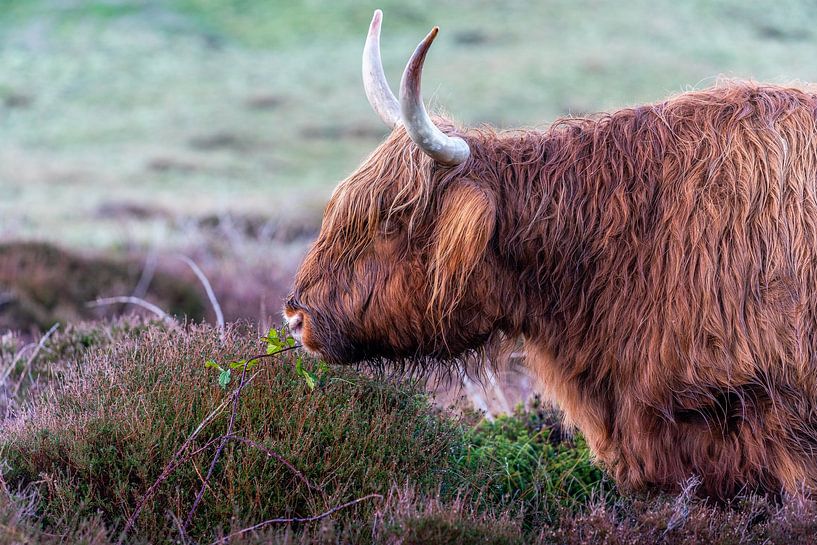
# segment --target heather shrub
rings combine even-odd
[[[228,361],[259,352],[259,342],[246,332],[231,327],[222,338],[209,326],[194,326],[175,332],[152,326],[89,351],[51,389],[0,431],[0,456],[5,462],[4,479],[11,488],[31,487],[39,494],[37,510],[46,526],[74,517],[98,515],[112,529],[118,529],[179,447],[205,417],[230,395],[217,386],[204,362],[209,359]],[[226,448],[189,532],[194,536],[207,539],[242,522],[250,523],[273,517],[301,517],[320,513],[330,507],[370,493],[387,493],[394,483],[410,482],[429,491],[448,481],[450,452],[462,434],[456,423],[432,410],[425,395],[411,385],[387,383],[346,369],[332,369],[321,387],[311,391],[296,372],[292,356],[284,355],[257,368],[252,384],[243,391],[235,425],[236,433],[266,446],[290,462],[320,490],[309,489],[292,471],[255,448],[231,442]],[[184,520],[213,452],[211,447],[184,463],[161,485],[138,519],[136,535],[159,542],[175,532],[173,519]],[[224,432],[230,410],[223,410],[196,439],[194,450]],[[366,516],[375,508],[372,502],[344,512],[343,516]]]
[[[418,495],[407,489],[401,489],[391,495],[384,511],[382,528],[377,537],[379,542],[386,543],[441,545],[451,543],[470,545],[507,545],[524,543],[524,534],[517,514],[509,510],[480,506],[469,497],[467,491],[461,491],[462,495],[452,498],[443,499],[439,496],[426,497]]]
[[[35,545],[113,545],[113,541],[103,523],[96,517],[87,518],[83,520],[76,520],[72,523],[63,524],[59,533],[54,533],[46,530],[37,522],[32,497],[15,497],[0,487],[0,543],[12,545]]]
[[[91,308],[86,304],[98,298],[131,294],[139,283],[144,266],[141,261],[80,254],[67,251],[46,243],[26,242],[0,242],[0,294],[5,299],[0,316],[0,330],[9,329],[28,331],[37,329],[46,330],[57,322],[64,325],[80,321],[112,316],[123,311],[124,305]],[[205,316],[204,296],[197,284],[188,277],[180,277],[159,269],[151,277],[146,298],[158,303],[163,309],[171,314],[199,320]]]
[[[602,545],[648,543],[659,545],[785,545],[814,543],[817,530],[817,503],[803,498],[785,498],[780,501],[770,498],[751,496],[739,498],[727,505],[715,506],[686,494],[674,498],[665,496],[621,498],[612,503],[589,506],[580,513],[565,513],[559,523],[542,530],[536,540],[541,543],[567,545]]]
[[[0,336],[0,420],[14,416],[27,399],[36,395],[51,382],[62,377],[65,371],[77,365],[87,351],[99,345],[112,343],[124,335],[132,335],[147,327],[149,323],[138,317],[132,316],[107,323],[97,322],[83,322],[53,328],[54,330],[38,339],[31,340],[18,333],[8,332]]]
[[[435,408],[417,384],[390,381],[349,368],[327,368],[293,352],[262,361],[250,372],[251,381],[242,392],[233,434],[257,443],[227,442],[187,532],[189,539],[205,544],[265,519],[315,516],[372,493],[380,495],[308,523],[277,523],[227,539],[232,544],[369,544],[577,544],[676,543],[716,545],[808,542],[817,530],[817,507],[807,500],[787,500],[779,505],[761,498],[745,498],[732,505],[716,507],[694,499],[694,486],[679,498],[618,496],[595,465],[581,436],[571,436],[563,430],[556,414],[537,403],[491,422],[457,417]],[[190,445],[191,456],[158,485],[125,542],[160,543],[180,539],[180,530],[206,475],[218,440],[229,424],[231,396],[241,379],[237,368],[223,389],[207,360],[223,364],[265,351],[265,342],[247,326],[233,325],[222,335],[212,327],[195,325],[168,330],[161,324],[132,320],[106,324],[81,324],[52,335],[37,361],[33,399],[0,425],[0,543],[54,543],[108,545],[116,542],[128,517],[189,436],[214,409],[217,413]],[[0,355],[16,343],[6,338]],[[268,456],[263,449],[272,450],[281,460]],[[314,385],[304,377],[319,377]]]

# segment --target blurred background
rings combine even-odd
[[[331,191],[383,138],[387,131],[367,103],[360,80],[360,52],[374,7],[385,10],[382,39],[384,66],[395,89],[410,52],[434,24],[442,28],[424,69],[425,97],[465,124],[544,128],[558,116],[580,116],[658,100],[681,91],[710,86],[721,76],[780,82],[817,80],[817,3],[810,1],[688,1],[508,0],[504,2],[431,0],[332,1],[174,0],[0,0],[0,333],[13,330],[34,335],[54,325],[126,312],[126,305],[86,306],[99,297],[131,295],[195,320],[215,318],[198,279],[179,255],[191,257],[208,277],[228,319],[248,319],[265,326],[278,321],[280,304],[300,259],[319,228],[321,212]],[[508,406],[528,387],[524,379],[510,394],[493,395]]]

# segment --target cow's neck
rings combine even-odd
[[[539,329],[551,323],[560,328],[576,321],[577,314],[586,313],[592,303],[588,298],[594,288],[597,261],[608,246],[610,232],[618,227],[611,223],[609,188],[601,187],[606,181],[597,177],[588,178],[581,150],[575,148],[580,136],[571,133],[567,139],[561,131],[551,132],[529,131],[500,135],[486,152],[485,161],[496,165],[494,174],[498,203],[499,224],[497,236],[498,249],[509,275],[516,277],[510,293],[502,295],[516,303],[516,309],[509,318],[509,326],[529,336],[548,333]]]
[[[615,279],[600,276],[599,260],[605,260],[604,253],[615,247],[610,238],[620,227],[613,220],[627,221],[613,210],[616,181],[604,174],[615,170],[602,164],[602,174],[593,171],[586,158],[593,145],[592,134],[582,134],[582,129],[591,132],[588,127],[544,132],[522,132],[500,139],[496,152],[501,221],[498,243],[509,275],[517,277],[516,291],[507,297],[517,297],[509,321],[509,328],[526,337],[530,364],[569,416],[582,414],[593,421],[577,422],[599,453],[604,452],[609,438],[614,395],[605,388],[604,356],[582,351],[594,329],[595,295]]]

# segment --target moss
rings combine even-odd
[[[534,527],[550,522],[562,510],[576,511],[582,508],[591,497],[616,498],[615,490],[599,466],[594,463],[588,446],[580,434],[570,435],[562,428],[560,415],[552,409],[545,408],[537,398],[529,409],[518,407],[513,415],[501,415],[494,421],[481,421],[467,432],[454,454],[455,461],[464,475],[481,475],[479,479],[470,479],[482,483],[483,500],[494,506],[513,506],[524,514],[526,528]]]

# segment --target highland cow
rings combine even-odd
[[[422,65],[437,28],[420,44],[406,67],[397,99],[387,85],[379,56],[380,12],[375,12],[364,52],[364,84],[371,104],[393,131],[359,169],[337,187],[326,209],[320,234],[300,269],[285,310],[291,329],[308,349],[333,362],[424,357],[448,361],[500,340],[523,339],[527,362],[571,422],[583,432],[596,456],[624,489],[673,489],[690,476],[700,476],[706,495],[724,499],[743,491],[793,491],[817,486],[817,94],[809,90],[729,81],[710,89],[684,93],[659,103],[629,108],[589,119],[563,118],[545,130],[462,129],[446,119],[428,117],[419,92]]]

